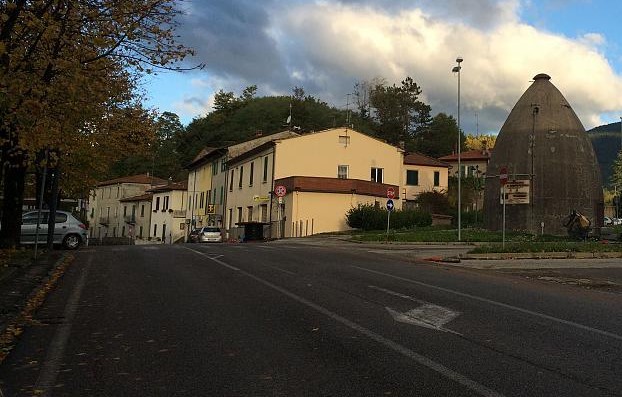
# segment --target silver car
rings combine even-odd
[[[198,242],[222,242],[222,232],[220,228],[216,227],[207,226],[200,229],[198,233]]]
[[[60,245],[67,249],[77,249],[80,245],[88,243],[88,230],[84,223],[75,218],[71,213],[64,211],[56,211],[55,228],[53,238],[53,243]],[[21,238],[20,240],[22,244],[34,244],[36,238],[39,244],[45,244],[47,240],[49,210],[42,210],[40,215],[39,222],[37,222],[38,215],[38,211],[33,211],[27,212],[22,215]],[[37,223],[39,223],[38,238],[37,235]]]

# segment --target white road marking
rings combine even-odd
[[[186,247],[183,247],[186,249],[193,252],[197,253],[197,254],[205,257],[223,266],[235,271],[240,271],[240,269],[236,267],[229,265],[222,261],[214,257],[212,257],[204,253],[194,249]]]
[[[227,264],[219,260],[208,258],[227,268],[235,270],[276,291],[336,321],[400,354],[438,373],[443,376],[460,384],[482,396],[491,397],[502,397],[503,395],[476,382],[467,377],[436,362],[431,359],[419,354],[408,348],[378,334],[321,306],[257,276]],[[188,248],[190,250],[204,256],[202,253]]]
[[[293,272],[276,266],[272,266],[268,265],[268,267],[272,268],[279,271],[283,272],[290,275],[295,275],[297,274]]]
[[[437,305],[401,293],[371,285],[368,287],[373,289],[420,304],[420,306],[411,310],[401,313],[387,306],[386,309],[396,321],[440,331],[447,332],[462,335],[458,333],[442,327],[447,323],[458,317],[461,313],[442,306]]]
[[[87,276],[92,262],[93,256],[89,255],[87,265],[83,268],[79,278],[67,302],[64,312],[64,322],[59,325],[50,344],[50,346],[34,388],[38,396],[48,397],[52,395],[52,390],[55,386],[58,373],[63,360],[64,354],[71,331],[72,325],[78,306],[82,292],[86,283]]]
[[[531,315],[574,327],[580,329],[591,332],[618,340],[622,340],[622,336],[617,334],[591,327],[571,321],[562,319],[545,314],[514,306],[500,302],[485,298],[430,284],[402,277],[357,266],[351,266],[354,268],[395,279],[430,288],[479,301]]]

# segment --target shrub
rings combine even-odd
[[[346,222],[350,227],[367,231],[370,230],[381,230],[386,229],[387,221],[387,210],[370,204],[364,204],[355,208],[351,208],[346,215]],[[415,227],[431,226],[432,220],[430,213],[417,210],[397,210],[392,212],[390,219],[390,224],[392,229],[407,229]]]

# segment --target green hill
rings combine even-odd
[[[591,139],[594,148],[601,172],[603,185],[608,185],[612,172],[612,165],[618,154],[621,148],[622,142],[622,134],[620,128],[620,122],[616,122],[609,124],[599,126],[587,131],[588,135]]]

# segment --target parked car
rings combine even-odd
[[[612,225],[621,225],[622,223],[622,219],[620,218],[611,218]]]
[[[606,216],[604,218],[604,226],[609,226],[613,224],[613,223],[612,219]]]
[[[188,236],[188,242],[195,243],[199,242],[199,232],[203,229],[201,228],[196,228],[192,230],[191,230]]]
[[[202,228],[198,229],[198,242],[223,242],[222,235],[222,230],[218,227],[211,226],[207,226]]]
[[[53,236],[53,244],[61,245],[66,249],[76,249],[81,245],[88,243],[88,230],[85,224],[74,217],[70,212],[62,211],[56,211],[55,224],[55,228]],[[22,217],[21,236],[20,240],[22,244],[34,244],[36,239],[39,244],[45,244],[47,241],[49,210],[42,210],[38,222],[37,221],[39,211],[32,211],[24,213]],[[38,237],[37,234],[37,222],[39,224]]]

